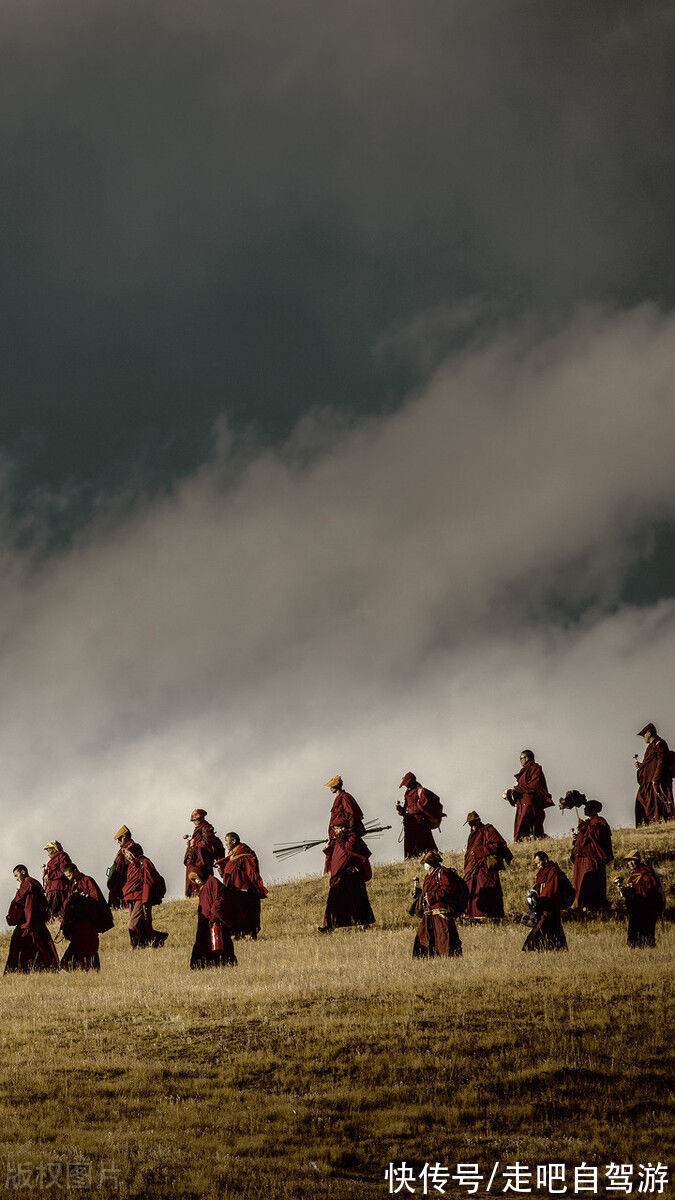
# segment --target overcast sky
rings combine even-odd
[[[126,821],[178,893],[188,812],[203,805],[221,833],[234,827],[260,850],[265,873],[281,874],[270,853],[274,841],[323,834],[330,797],[322,783],[340,771],[368,815],[392,820],[399,779],[409,769],[441,795],[449,813],[440,844],[460,846],[465,812],[474,806],[508,833],[513,813],[501,798],[525,745],[535,749],[556,799],[572,786],[600,799],[613,825],[633,818],[635,730],[652,719],[673,743],[675,451],[671,97],[667,85],[675,19],[672,4],[456,2],[286,3],[62,3],[16,1],[4,8],[1,54],[3,401],[0,412],[1,758],[4,778],[2,872],[21,859],[38,875],[44,841],[57,836],[82,867],[101,878],[113,855],[112,832]],[[395,830],[372,847],[383,860],[400,853]],[[319,870],[320,851],[283,869]],[[571,821],[553,813],[551,831],[562,832]]]

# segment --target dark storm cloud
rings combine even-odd
[[[221,830],[243,818],[269,872],[272,841],[325,827],[324,779],[341,770],[370,815],[388,815],[402,771],[413,769],[443,796],[451,816],[442,844],[455,845],[465,809],[477,806],[506,827],[502,794],[523,743],[535,746],[556,793],[578,786],[610,804],[613,824],[631,816],[633,731],[652,719],[672,734],[667,663],[675,645],[674,605],[638,583],[642,561],[673,527],[673,286],[669,272],[670,136],[667,89],[673,8],[647,4],[403,3],[49,3],[7,4],[1,38],[3,393],[0,472],[0,733],[6,842],[2,870],[25,858],[34,872],[46,837],[58,837],[99,877],[113,854],[112,831],[126,819],[178,890],[185,817],[199,801]],[[485,747],[479,778],[466,761],[477,736]],[[627,579],[641,608],[622,601]]]
[[[369,815],[392,818],[397,783],[409,768],[443,796],[449,816],[441,845],[458,846],[465,812],[474,807],[508,830],[510,812],[501,798],[524,744],[540,754],[556,798],[574,786],[603,801],[613,825],[629,822],[634,794],[635,730],[651,719],[673,740],[670,664],[675,650],[675,604],[670,600],[637,608],[617,603],[621,580],[640,555],[639,531],[656,518],[673,520],[675,321],[646,305],[623,315],[585,309],[551,336],[521,324],[451,358],[397,412],[340,430],[311,417],[286,445],[252,455],[232,485],[232,446],[221,428],[216,453],[168,496],[155,497],[117,523],[95,523],[69,547],[35,568],[24,555],[4,547],[0,577],[0,759],[3,765],[4,834],[0,879],[18,859],[35,869],[46,837],[57,837],[100,877],[113,855],[112,833],[125,820],[179,891],[185,821],[195,804],[205,807],[221,832],[233,826],[260,849],[265,873],[274,872],[271,845],[294,836],[322,836],[328,807],[323,782],[340,770]],[[551,596],[584,604],[584,618],[573,623],[551,610]],[[395,832],[374,848],[385,859],[396,854]],[[290,869],[319,869],[318,853]],[[551,831],[563,830],[563,818],[552,813]]]
[[[316,404],[358,413],[397,404],[420,365],[372,351],[421,313],[484,297],[499,308],[552,310],[595,296],[625,302],[673,295],[665,250],[670,226],[668,48],[672,38],[673,10],[659,5],[400,2],[195,4],[77,3],[6,5],[2,38],[3,300],[6,340],[2,440],[21,467],[15,493],[34,483],[74,488],[71,521],[92,502],[76,485],[105,478],[110,490],[135,473],[150,487],[195,465],[207,452],[209,427],[223,410],[237,429],[252,421],[264,441],[283,436],[302,413]],[[435,357],[469,332],[449,329]]]

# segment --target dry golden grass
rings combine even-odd
[[[263,908],[264,935],[257,944],[238,943],[238,969],[193,973],[187,968],[194,927],[194,902],[175,901],[158,909],[156,924],[172,935],[164,951],[131,952],[123,922],[103,938],[101,976],[9,977],[2,980],[2,1195],[57,1195],[59,1190],[19,1190],[6,1183],[6,1165],[92,1161],[94,1194],[109,1197],[256,1197],[358,1200],[387,1195],[383,1171],[390,1160],[457,1162],[628,1162],[669,1161],[669,1076],[673,926],[659,930],[656,951],[630,952],[620,923],[568,924],[568,955],[521,955],[526,930],[513,924],[463,927],[464,958],[413,963],[410,956],[415,922],[406,916],[409,864],[378,868],[370,893],[379,928],[317,935],[327,883],[318,877],[274,887]],[[524,889],[532,879],[532,846],[521,848],[504,884],[508,911],[521,912]],[[624,851],[637,840],[663,857],[675,850],[675,830],[619,831],[615,843]],[[119,1184],[98,1186],[99,1167],[115,1163]],[[546,843],[550,855],[567,866],[566,843]],[[662,858],[671,894],[673,861]]]

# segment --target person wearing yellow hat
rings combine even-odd
[[[328,824],[328,836],[329,842],[333,837],[337,828],[348,831],[360,836],[365,832],[362,810],[352,795],[344,790],[343,781],[341,775],[336,775],[324,785],[332,791],[334,797]]]
[[[187,845],[183,863],[186,868],[185,893],[187,897],[198,895],[200,891],[194,882],[190,880],[190,871],[196,871],[202,878],[212,875],[215,861],[223,856],[225,852],[222,841],[215,832],[213,825],[206,821],[207,811],[202,808],[196,808],[191,812],[190,819],[194,826],[193,835],[184,835]]]
[[[640,850],[636,849],[629,852],[626,858],[631,873],[625,883],[621,877],[615,877],[614,882],[625,903],[628,917],[627,943],[630,948],[643,948],[654,947],[656,943],[655,937],[656,921],[665,909],[665,901],[659,877],[654,869],[643,861]]]
[[[133,845],[133,838],[127,825],[123,824],[113,836],[119,848],[113,863],[107,870],[108,903],[112,909],[118,909],[124,907],[122,893],[127,871],[127,864],[124,852],[125,846]]]
[[[60,841],[52,840],[45,844],[44,849],[49,855],[47,862],[42,865],[42,884],[48,904],[50,918],[61,920],[70,889],[70,885],[64,873],[64,868],[70,861],[70,856],[64,851]]]
[[[333,928],[357,925],[367,929],[375,920],[367,893],[366,883],[373,876],[369,861],[371,853],[362,837],[365,832],[362,810],[354,798],[344,790],[342,776],[336,775],[326,783],[334,797],[328,824],[328,839],[324,847],[325,861],[324,872],[330,875],[328,898],[322,925],[318,927],[320,932],[328,934]]]
[[[398,788],[405,788],[403,800],[396,803],[396,809],[403,820],[403,846],[404,858],[417,858],[428,851],[438,849],[432,831],[439,828],[445,814],[439,797],[433,792],[419,784],[413,772],[406,772]]]
[[[444,867],[441,854],[435,849],[422,856],[421,862],[426,874],[420,888],[418,876],[413,881],[412,895],[413,903],[409,914],[421,917],[413,948],[413,958],[444,957],[461,956],[462,946],[454,919],[463,913],[468,901],[468,889],[463,879],[450,868]]]
[[[491,918],[496,919],[504,917],[503,896],[499,874],[505,865],[512,861],[513,856],[506,842],[493,825],[483,823],[478,813],[474,809],[468,813],[465,823],[470,829],[465,852],[464,869],[464,879],[469,891],[469,896],[465,916],[477,919]]]
[[[642,762],[634,754],[633,758],[637,773],[638,789],[635,808],[635,826],[663,821],[675,820],[675,807],[673,797],[673,770],[675,766],[674,757],[666,742],[657,732],[655,725],[650,722],[641,729],[637,736],[642,736],[646,744],[646,748]]]

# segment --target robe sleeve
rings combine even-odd
[[[152,867],[148,859],[144,857],[143,862],[143,877],[142,902],[145,906],[150,903],[152,888]]]
[[[23,929],[27,931],[32,927],[37,916],[34,892],[32,886],[25,895],[24,902],[24,914]]]

